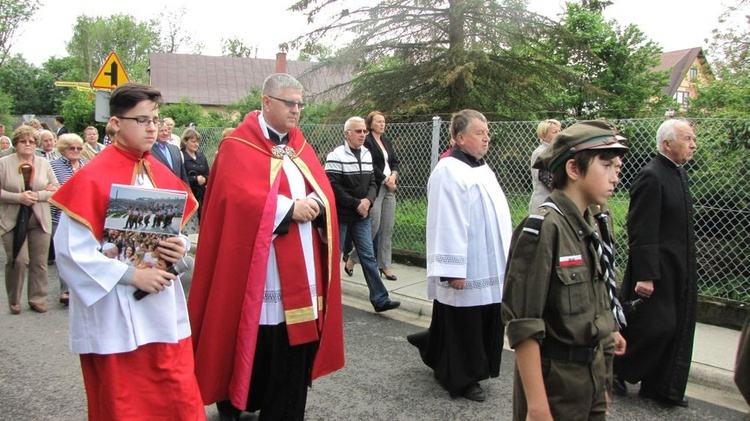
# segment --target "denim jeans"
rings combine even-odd
[[[370,292],[370,300],[373,306],[381,306],[388,302],[388,292],[379,275],[378,269],[373,250],[373,243],[371,237],[371,222],[369,217],[348,223],[343,222],[339,223],[339,234],[341,239],[345,238],[349,232],[357,251],[365,279]],[[344,241],[341,241],[341,250],[343,253],[344,245]]]

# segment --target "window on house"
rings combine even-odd
[[[687,92],[681,91],[677,91],[674,97],[676,101],[680,104],[684,105],[688,105],[687,104],[689,97],[689,93]]]
[[[690,81],[694,80],[697,76],[698,72],[698,69],[696,68],[690,68],[689,71],[689,79]]]

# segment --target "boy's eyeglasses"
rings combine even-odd
[[[131,120],[135,121],[137,125],[142,126],[148,126],[149,123],[153,123],[155,126],[159,127],[163,125],[164,121],[158,118],[159,117],[151,119],[147,117],[143,116],[131,117],[122,116],[118,116],[118,118],[127,120]]]

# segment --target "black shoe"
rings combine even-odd
[[[384,277],[388,280],[394,281],[398,279],[396,275],[387,275],[383,269],[379,269],[380,274],[381,278]]]
[[[345,264],[347,262],[350,256],[349,253],[344,253],[342,256],[342,260]]]
[[[378,313],[398,308],[401,304],[400,301],[388,300],[386,302],[381,305],[374,305],[374,310]]]
[[[651,399],[664,404],[672,406],[676,406],[686,408],[689,406],[689,402],[687,398],[683,396],[683,398],[679,400],[674,400],[651,391],[642,389],[639,392],[639,396],[643,398]]]
[[[486,395],[484,391],[479,384],[474,384],[476,385],[471,386],[466,390],[462,396],[467,399],[478,402],[484,402],[486,399]]]
[[[231,405],[230,401],[218,401],[216,405],[221,421],[240,421],[241,411]]]
[[[429,330],[424,331],[412,334],[406,336],[408,343],[417,348],[421,350],[424,346],[425,347],[429,337]]]
[[[348,267],[344,266],[344,271],[349,277],[353,276],[354,270],[353,272],[353,267],[352,269],[346,268]]]
[[[613,379],[612,390],[612,394],[619,396],[626,396],[627,392],[627,386],[624,380],[618,375],[614,375]]]

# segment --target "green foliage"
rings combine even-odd
[[[159,33],[157,29],[159,25],[158,21],[138,22],[133,16],[117,14],[106,17],[90,17],[83,15],[79,16],[73,29],[73,36],[66,46],[69,55],[73,58],[73,69],[81,73],[86,81],[92,81],[111,51],[116,52],[123,65],[130,80],[136,82],[148,83],[149,53],[160,49]]]
[[[248,58],[254,56],[252,47],[245,45],[243,41],[238,38],[230,38],[228,39],[222,39],[222,55],[227,57],[244,58]],[[257,54],[257,47],[256,52]]]
[[[84,128],[91,125],[97,126],[100,133],[103,133],[103,125],[99,124],[95,124],[94,118],[95,98],[93,94],[89,92],[84,92],[75,90],[71,90],[67,97],[63,101],[60,114],[64,115],[66,119],[66,125],[70,132],[82,133]]]
[[[558,87],[558,93],[552,95],[558,108],[565,110],[572,116],[578,119],[602,117],[615,118],[628,118],[648,116],[654,112],[663,113],[662,102],[666,100],[660,88],[667,85],[668,76],[667,72],[655,72],[651,69],[658,64],[661,48],[655,43],[649,40],[642,31],[632,24],[623,29],[614,21],[606,21],[598,10],[602,4],[592,5],[588,8],[574,3],[567,3],[567,10],[563,19],[564,37],[550,40],[550,50],[556,62],[569,68],[572,76],[566,84]],[[651,102],[653,98],[660,98],[658,103]]]
[[[294,48],[319,48],[329,34],[351,32],[354,40],[321,64],[355,73],[355,77],[340,110],[341,114],[360,114],[376,108],[390,115],[421,118],[435,113],[446,114],[462,108],[475,108],[493,117],[513,118],[529,111],[550,108],[543,93],[550,81],[561,81],[567,70],[562,66],[551,64],[541,53],[540,36],[556,28],[555,24],[525,10],[525,2],[520,0],[456,1],[384,0],[373,6],[364,6],[335,15],[325,24],[289,44]],[[336,1],[325,2],[302,0],[293,5],[292,10],[304,11],[312,22],[325,8],[335,9],[341,3]]]
[[[40,0],[0,0],[0,68],[4,65],[7,59],[11,56],[10,52],[11,48],[14,43],[17,29],[24,23],[30,21],[32,17],[41,5]]]
[[[322,101],[320,102],[309,102],[306,107],[301,113],[299,124],[325,124],[339,122],[336,120],[332,120],[331,117],[338,104],[331,101]]]
[[[24,59],[20,55],[16,55],[8,60],[4,66],[0,67],[0,89],[11,96],[13,99],[13,106],[10,113],[17,114],[46,114],[49,109],[45,95],[47,87],[43,85],[49,82],[45,76],[44,81],[40,81],[40,70],[35,67]]]
[[[261,101],[262,94],[260,88],[253,87],[247,96],[236,103],[229,104],[226,108],[227,110],[233,117],[227,126],[236,126],[243,120],[245,115],[250,112],[256,110],[261,110],[262,106]]]
[[[747,78],[750,74],[750,26],[748,21],[750,14],[750,2],[746,0],[737,0],[733,4],[729,3],[725,11],[719,18],[720,26],[712,31],[712,40],[709,50],[714,61],[714,65],[720,74],[727,73]]]
[[[13,107],[13,98],[8,94],[2,91],[0,87],[0,124],[3,124],[7,126],[10,126],[12,122],[11,115],[11,110]]]
[[[689,106],[688,110],[691,116],[702,117],[741,117],[746,118],[750,117],[750,79],[745,74],[723,71],[720,79],[704,86],[699,86],[696,90],[697,97],[689,102]]]
[[[201,106],[186,99],[182,99],[180,103],[164,105],[160,106],[159,113],[161,118],[169,117],[173,119],[176,127],[184,127],[192,123],[199,125],[203,125],[204,121],[204,112]]]

